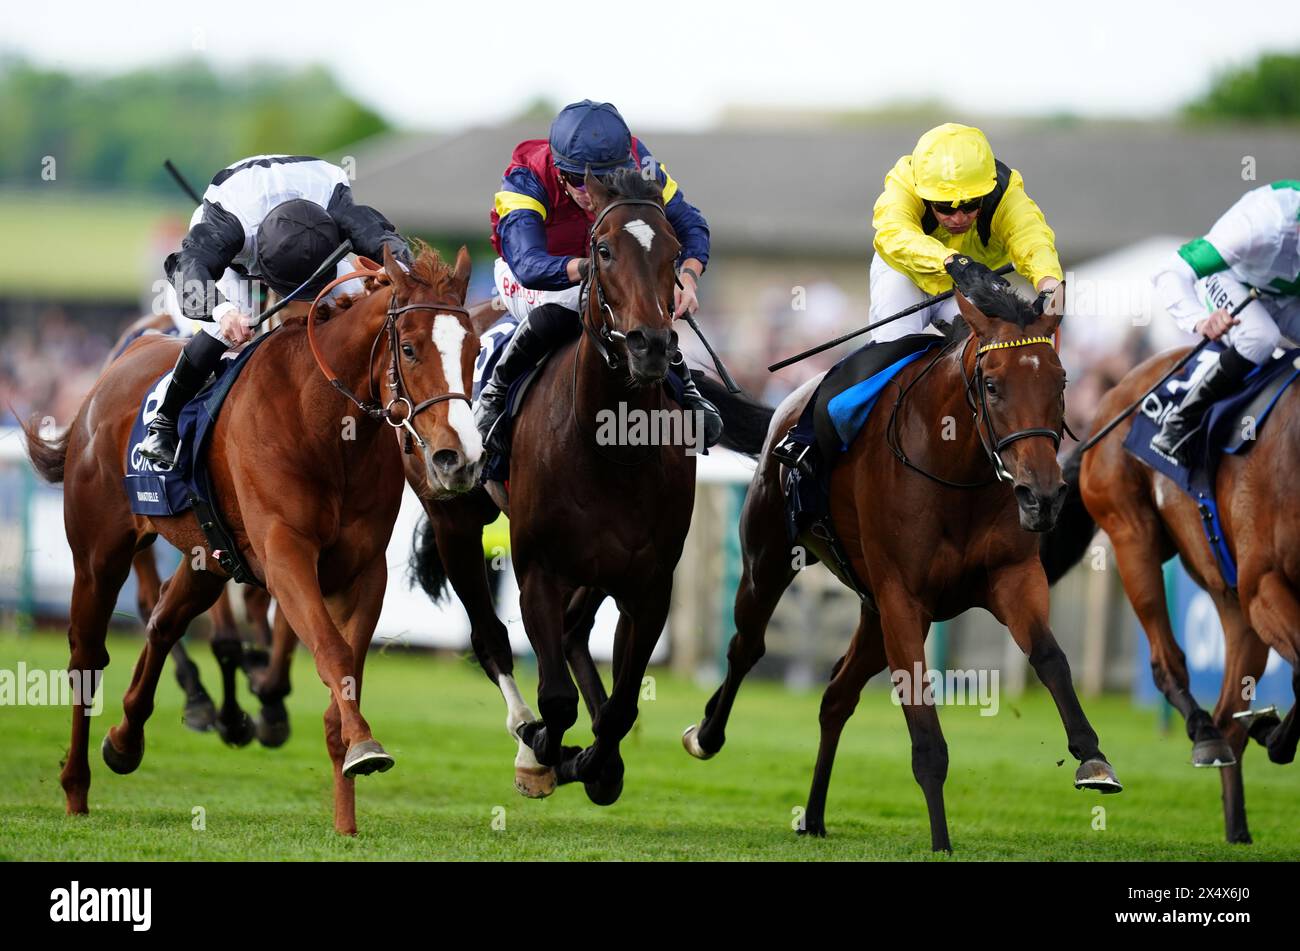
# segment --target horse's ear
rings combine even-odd
[[[592,171],[589,165],[584,174],[584,185],[588,193],[598,207],[602,207],[610,201],[610,192],[604,184]]]
[[[383,249],[383,261],[384,271],[388,276],[395,291],[399,296],[405,293],[407,289],[408,281],[406,273],[391,252],[390,248],[386,244]]]
[[[984,313],[976,308],[959,290],[953,289],[960,313],[973,332],[980,338],[987,337],[991,332],[991,321]]]
[[[1066,288],[1065,281],[1058,284],[1045,304],[1042,316],[1030,327],[1032,334],[1044,336],[1051,336],[1058,328],[1064,315],[1065,309]]]
[[[458,251],[452,276],[459,298],[463,302],[467,294],[472,268],[470,255],[466,246],[462,245]]]

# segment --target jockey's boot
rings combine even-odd
[[[518,325],[496,363],[490,380],[483,386],[475,402],[474,412],[476,424],[487,452],[498,454],[508,452],[510,443],[508,424],[501,426],[496,425],[505,411],[508,391],[512,383],[546,357],[552,344],[533,327],[531,315]]]
[[[1219,359],[1187,393],[1180,404],[1166,416],[1161,430],[1151,441],[1152,448],[1175,459],[1182,465],[1188,465],[1190,438],[1197,430],[1211,406],[1218,400],[1234,392],[1255,365],[1230,347],[1221,353]]]
[[[201,330],[188,341],[179,356],[161,403],[148,427],[147,437],[141,447],[141,455],[155,463],[168,468],[174,467],[179,440],[177,425],[179,414],[184,405],[196,395],[216,368],[221,357],[228,347],[224,341]]]
[[[717,444],[722,435],[724,424],[719,411],[711,402],[703,397],[696,384],[684,359],[671,367],[683,383],[683,408],[689,411],[700,413],[704,429],[704,447],[708,448]]]

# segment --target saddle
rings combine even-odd
[[[1300,348],[1290,350],[1260,365],[1248,375],[1238,391],[1213,405],[1190,443],[1191,463],[1185,466],[1151,448],[1150,443],[1168,415],[1180,402],[1185,393],[1216,358],[1223,346],[1212,342],[1196,361],[1143,400],[1124,444],[1125,449],[1143,463],[1167,476],[1198,505],[1205,534],[1227,584],[1237,587],[1237,566],[1223,535],[1215,488],[1218,468],[1224,456],[1249,453],[1278,399],[1300,374]]]
[[[241,583],[262,585],[241,557],[230,533],[222,521],[206,462],[206,453],[211,433],[226,398],[254,352],[270,337],[270,332],[257,338],[231,358],[223,359],[212,379],[180,412],[178,422],[180,441],[175,468],[166,469],[141,456],[139,450],[170,378],[170,370],[159,378],[146,395],[134,420],[126,455],[123,484],[132,512],[136,514],[168,516],[181,514],[192,509],[219,564],[235,580]]]

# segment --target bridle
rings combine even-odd
[[[944,348],[900,393],[893,406],[886,431],[887,442],[896,457],[903,465],[936,482],[951,488],[968,489],[980,488],[1000,482],[1014,484],[1014,478],[1004,465],[1001,454],[1009,445],[1026,438],[1043,437],[1052,440],[1054,449],[1059,449],[1062,433],[1046,427],[1034,427],[1016,431],[999,438],[994,430],[988,403],[981,357],[991,351],[1043,344],[1055,347],[1052,338],[1047,336],[1032,336],[986,344],[977,348],[972,375],[967,378],[965,368],[966,354],[975,338],[973,334],[963,343],[960,362],[966,397],[983,450],[993,469],[994,477],[980,482],[958,482],[949,480],[928,471],[913,463],[903,450],[897,428],[897,416],[903,400],[915,385],[957,345],[955,341]],[[1076,439],[1066,425],[1063,416],[1062,429]]]
[[[597,246],[597,232],[605,217],[615,208],[635,205],[653,207],[667,222],[667,213],[660,200],[642,198],[619,198],[604,206],[592,224],[589,240],[589,272],[580,292],[579,305],[582,326],[608,367],[613,370],[621,369],[623,365],[621,358],[611,350],[613,342],[626,340],[626,335],[616,329],[618,322],[613,309],[606,299],[600,280]],[[593,328],[588,318],[589,302],[593,289],[596,303],[595,316],[599,324],[599,328]],[[671,301],[668,308],[671,314],[672,308]]]
[[[318,367],[329,383],[370,418],[385,421],[395,429],[404,428],[403,450],[408,454],[413,453],[413,445],[425,450],[427,444],[414,428],[412,422],[420,413],[442,402],[460,400],[471,403],[470,396],[459,392],[448,392],[414,404],[405,383],[399,360],[400,335],[396,325],[401,314],[417,310],[432,310],[462,315],[469,320],[469,312],[461,306],[438,303],[419,303],[397,306],[396,288],[390,288],[390,296],[384,323],[372,342],[367,372],[367,399],[361,400],[339,379],[318,348],[315,336],[315,321],[320,302],[328,292],[338,285],[356,278],[379,278],[385,273],[381,267],[375,265],[362,267],[330,282],[318,293],[309,310],[306,324],[309,347]],[[387,386],[392,399],[382,405],[375,397],[373,370],[376,351],[386,333],[388,340],[390,359],[387,375]],[[362,258],[365,265],[374,263]]]

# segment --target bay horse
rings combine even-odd
[[[1293,385],[1282,394],[1248,454],[1222,456],[1215,484],[1224,536],[1238,565],[1238,585],[1234,590],[1226,583],[1208,543],[1196,503],[1167,478],[1133,457],[1123,446],[1133,422],[1127,419],[1080,457],[1077,452],[1065,466],[1069,492],[1061,522],[1043,541],[1043,557],[1049,580],[1054,581],[1085,555],[1099,526],[1110,537],[1124,589],[1150,643],[1152,675],[1157,687],[1184,719],[1193,746],[1192,765],[1220,768],[1226,841],[1250,844],[1240,760],[1251,736],[1265,746],[1271,762],[1285,764],[1294,760],[1300,729],[1295,705],[1281,722],[1275,715],[1238,719],[1250,707],[1250,685],[1263,674],[1270,646],[1293,667],[1292,686],[1300,698],[1300,508],[1294,503],[1294,469],[1300,457],[1300,393]],[[1225,670],[1220,694],[1212,714],[1201,708],[1191,693],[1185,655],[1175,640],[1166,600],[1162,564],[1175,555],[1215,604],[1225,635]],[[1097,420],[1103,423],[1146,392],[1187,352],[1186,348],[1155,355],[1129,372],[1099,403]]]
[[[241,587],[246,615],[257,637],[257,648],[245,649],[227,586],[209,612],[212,628],[211,647],[222,675],[223,695],[219,712],[202,682],[198,667],[187,653],[183,637],[177,640],[171,651],[176,679],[186,697],[181,722],[198,733],[215,729],[223,741],[232,746],[245,746],[256,736],[264,746],[277,747],[287,741],[289,733],[288,715],[281,696],[260,697],[264,706],[255,723],[240,707],[235,688],[235,672],[243,669],[256,693],[262,670],[269,661],[267,650],[273,646],[269,619],[270,599],[265,590],[249,584]],[[162,580],[152,549],[137,551],[133,566],[137,581],[137,608],[141,621],[146,624],[160,596]],[[163,334],[175,326],[171,314],[165,312],[147,314],[132,322],[117,339],[100,373],[139,337],[148,334]]]
[[[413,569],[429,591],[438,592],[448,570],[474,621],[473,644],[487,675],[499,687],[507,703],[507,728],[517,742],[516,786],[525,796],[546,796],[559,784],[580,780],[593,803],[610,805],[622,794],[624,768],[618,746],[635,721],[642,679],[667,617],[674,569],[681,553],[693,509],[696,461],[684,439],[649,445],[603,444],[597,433],[600,414],[683,414],[664,392],[664,381],[678,348],[670,316],[679,243],[664,213],[660,186],[630,171],[603,181],[588,173],[584,182],[594,201],[589,285],[581,303],[579,339],[554,351],[539,373],[513,425],[508,488],[494,482],[486,485],[492,501],[510,516],[511,545],[526,632],[539,662],[538,720],[514,684],[508,641],[491,606],[479,538],[495,509],[477,494],[426,508],[432,521],[413,553]],[[605,597],[612,597],[619,607],[612,691],[607,694],[585,644],[592,617]],[[562,745],[564,734],[577,720],[578,691],[570,674],[571,663],[593,719],[594,744],[585,749]],[[718,388],[700,380],[705,395],[719,405],[730,441],[744,438],[741,401],[721,399]]]
[[[912,681],[925,668],[924,641],[931,623],[982,606],[1005,625],[1054,699],[1064,725],[1070,752],[1079,763],[1074,786],[1116,792],[1121,788],[1076,697],[1068,662],[1048,623],[1048,584],[1039,560],[1037,534],[1051,528],[1066,492],[1055,453],[1063,427],[1065,374],[1050,339],[1062,318],[1063,285],[1040,317],[1004,283],[994,279],[956,296],[969,336],[954,335],[934,356],[917,359],[893,378],[894,401],[882,396],[830,477],[830,517],[849,561],[865,589],[858,625],[846,654],[835,664],[820,709],[821,740],[801,833],[824,837],[827,790],[839,737],[869,677],[889,667],[911,737],[913,773],[928,807],[932,850],[951,851],[943,794],[949,755],[931,694]],[[726,679],[707,703],[703,720],[685,731],[682,744],[695,758],[708,759],[723,747],[726,726],[742,680],[764,653],[765,629],[781,596],[798,572],[800,548],[823,560],[849,587],[823,539],[805,531],[792,546],[784,519],[783,466],[769,453],[772,445],[796,422],[820,381],[821,375],[802,385],[777,408],[741,514],[740,529],[743,571],[735,602],[736,632],[728,646]]]
[[[213,434],[207,461],[216,498],[247,566],[274,596],[287,623],[307,645],[332,698],[324,718],[326,744],[334,767],[334,826],[340,833],[356,833],[354,776],[386,771],[394,764],[360,712],[360,693],[365,656],[380,610],[387,577],[385,551],[404,491],[402,442],[418,445],[430,479],[451,492],[465,491],[476,483],[482,451],[464,390],[479,347],[463,306],[470,273],[469,255],[462,247],[453,268],[423,249],[407,274],[386,251],[383,269],[353,273],[390,281],[336,311],[325,323],[288,321],[262,343],[231,390]],[[170,517],[132,515],[120,485],[132,420],[148,390],[176,359],[177,342],[147,336],[135,344],[100,377],[68,430],[59,440],[44,440],[29,426],[26,438],[34,466],[45,479],[65,484],[65,524],[76,565],[69,636],[71,671],[93,671],[96,683],[109,658],[104,646],[107,622],[135,552],[161,534],[183,552],[207,545],[192,513]],[[125,697],[123,721],[108,731],[101,751],[115,773],[133,772],[143,757],[144,729],[164,659],[189,622],[216,600],[227,578],[213,557],[199,567],[188,558],[168,581],[147,625],[147,641]],[[61,777],[68,813],[86,813],[89,787],[87,698],[79,698],[72,712],[72,742]],[[386,370],[387,403],[376,400],[375,375]]]

